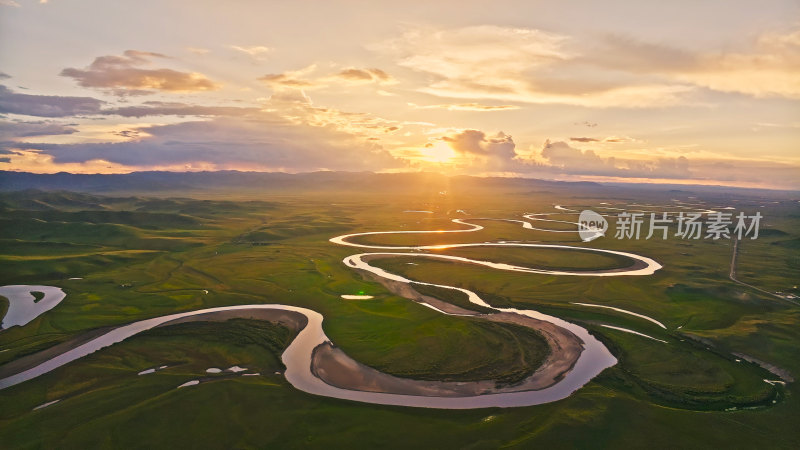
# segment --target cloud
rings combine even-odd
[[[361,85],[368,84],[387,85],[396,84],[396,80],[383,70],[375,68],[362,69],[358,68],[349,68],[325,75],[311,76],[317,69],[317,65],[311,65],[302,69],[272,74],[267,74],[257,79],[274,88],[315,89],[325,88],[331,85]]]
[[[517,106],[511,105],[488,105],[477,103],[442,104],[424,105],[418,105],[413,103],[409,103],[410,106],[416,109],[444,109],[450,111],[473,111],[484,112],[493,111],[512,110],[521,109]]]
[[[404,124],[400,122],[385,119],[365,113],[349,112],[334,109],[315,106],[304,91],[295,89],[279,89],[271,96],[264,105],[264,111],[274,113],[295,124],[335,129],[357,137],[366,139],[393,133],[401,129]]]
[[[572,142],[590,143],[591,142],[616,143],[639,142],[635,139],[627,136],[610,136],[603,139],[594,138],[588,137],[571,137],[568,139]]]
[[[237,169],[252,170],[304,171],[330,169],[339,170],[379,170],[405,167],[405,161],[397,159],[382,147],[380,138],[400,130],[403,124],[362,113],[349,112],[315,106],[309,97],[299,90],[280,90],[264,101],[263,108],[204,106],[164,102],[149,102],[136,106],[105,109],[99,113],[136,117],[148,115],[206,115],[210,120],[195,120],[167,125],[131,127],[123,131],[115,130],[105,143],[90,142],[80,143],[7,142],[2,145],[11,156],[11,163],[18,167],[43,166],[36,171],[48,170],[57,171],[65,167],[86,171],[90,167],[105,171],[153,170],[158,169],[182,170],[186,167],[210,170]]]
[[[394,56],[398,64],[425,75],[425,82],[417,91],[442,97],[465,99],[483,99],[544,104],[565,104],[595,107],[642,107],[671,105],[681,103],[692,90],[691,86],[673,80],[669,83],[654,79],[638,79],[629,75],[608,71],[601,74],[575,63],[581,55],[574,40],[567,36],[530,28],[516,28],[484,25],[452,29],[419,28],[408,31],[398,38],[370,46],[374,50]]]
[[[114,131],[113,134],[120,137],[127,139],[125,140],[130,140],[137,139],[143,135],[141,131],[137,129],[133,129],[135,130],[130,130]]]
[[[215,106],[207,106],[173,102],[148,101],[136,106],[128,106],[106,109],[102,110],[102,114],[109,115],[116,115],[124,117],[133,117],[158,116],[172,115],[177,116],[243,116],[257,113],[262,109],[253,107]]]
[[[652,75],[721,92],[734,92],[759,98],[770,97],[800,98],[800,79],[797,75],[800,70],[800,29],[781,33],[772,32],[763,34],[738,49],[730,47],[715,51],[693,51],[640,41],[630,37],[611,35],[602,40],[594,56],[585,56],[583,60],[601,67],[645,75]]]
[[[692,169],[695,174],[695,179],[713,181],[717,184],[729,184],[733,185],[750,184],[758,187],[769,186],[784,189],[799,190],[800,186],[797,175],[798,169],[796,164],[774,161],[769,161],[750,159],[693,159],[691,163]]]
[[[305,80],[302,78],[316,70],[316,65],[311,65],[295,71],[288,71],[281,73],[267,74],[257,79],[274,88],[309,88],[317,86],[313,81]]]
[[[13,0],[0,0],[0,6],[4,6],[13,7],[19,8],[21,5],[17,2]]]
[[[272,49],[268,47],[262,46],[246,46],[230,45],[229,47],[237,51],[245,54],[257,60],[262,60],[266,54],[272,51]]]
[[[458,152],[464,154],[476,154],[483,155],[487,153],[486,145],[485,133],[478,130],[465,130],[452,136],[445,136],[441,139],[449,143],[452,148]]]
[[[409,157],[436,159],[442,150],[436,148],[436,141],[444,142],[455,152],[455,156],[449,162],[456,171],[471,174],[475,173],[549,177],[561,175],[627,178],[655,178],[676,179],[689,178],[694,175],[690,169],[688,160],[685,156],[644,159],[619,158],[611,156],[605,157],[593,150],[581,150],[561,141],[546,141],[541,150],[533,155],[522,155],[516,152],[516,145],[512,137],[501,131],[491,135],[481,130],[467,129],[444,135],[435,139],[416,155],[410,154]],[[573,138],[579,141],[600,142],[597,138]]]
[[[534,155],[524,155],[517,153],[513,139],[501,131],[493,135],[479,130],[472,129],[455,132],[436,138],[421,150],[407,151],[404,157],[437,161],[437,155],[441,155],[437,142],[443,142],[456,153],[447,160],[445,168],[454,173],[515,176],[600,181],[720,184],[763,186],[796,189],[800,188],[792,174],[797,172],[796,164],[791,163],[742,158],[732,159],[726,156],[715,157],[711,154],[690,159],[683,155],[673,156],[642,157],[640,153],[637,158],[606,156],[596,150],[575,148],[562,141],[547,141]]]
[[[0,79],[7,79],[11,78],[11,76],[3,72],[0,72]]]
[[[45,117],[61,117],[97,114],[105,102],[89,97],[76,97],[22,94],[13,92],[4,86],[0,85],[0,112],[6,113]]]
[[[174,167],[178,166],[205,167],[211,169],[232,169],[306,171],[327,169],[344,170],[377,170],[390,167],[398,167],[403,165],[378,146],[364,142],[356,136],[328,127],[317,127],[292,123],[275,114],[264,113],[258,117],[247,119],[219,117],[206,121],[194,121],[168,125],[143,127],[138,130],[145,136],[135,141],[97,144],[23,144],[15,148],[51,158],[52,164],[80,164],[99,160],[131,168]]]
[[[350,68],[341,71],[334,76],[337,78],[356,83],[368,83],[391,84],[395,83],[394,79],[386,72],[380,69],[374,68],[363,69],[355,68]]]
[[[800,99],[800,36],[800,30],[786,35],[768,35],[760,38],[754,52],[728,53],[720,55],[703,55],[703,60],[697,69],[693,71],[679,72],[676,77],[717,91],[741,93],[759,98],[768,97],[780,97]]]
[[[186,122],[165,127],[128,127],[123,131],[101,127],[91,135],[91,140],[75,139],[70,141],[36,140],[36,136],[75,133],[75,127],[42,122],[9,122],[3,125],[0,149],[17,152],[11,161],[19,167],[30,167],[41,164],[51,167],[75,167],[77,171],[96,166],[93,161],[107,162],[124,171],[136,167],[148,169],[155,167],[175,168],[177,164],[201,164],[206,168],[249,168],[261,170],[314,170],[332,168],[339,169],[380,170],[404,165],[381,147],[381,141],[399,131],[405,124],[364,113],[350,112],[316,106],[301,89],[279,89],[259,107],[227,106],[209,106],[175,102],[148,101],[138,105],[111,106],[99,100],[85,97],[64,97],[18,94],[0,86],[0,112],[55,117],[66,117],[78,115],[136,117],[163,116],[205,116],[212,120]],[[136,142],[118,142],[121,137]],[[111,166],[97,166],[106,171]],[[142,159],[141,165],[136,163],[137,157]]]
[[[50,121],[20,121],[0,120],[0,141],[13,140],[17,138],[58,135],[77,133],[78,130],[71,126],[65,125]]]
[[[744,94],[759,98],[772,97],[800,99],[800,30],[764,34],[743,45],[710,50],[684,49],[613,34],[589,42],[563,35],[534,29],[493,26],[472,26],[452,29],[421,28],[409,30],[399,37],[369,47],[374,50],[393,56],[398,64],[420,74],[418,91],[444,98],[485,99],[542,104],[562,104],[592,107],[619,107],[638,108],[671,106],[683,104],[700,104],[709,91]]]
[[[208,106],[174,102],[148,101],[136,106],[127,106],[107,108],[101,108],[107,103],[91,97],[73,97],[21,94],[13,92],[4,86],[0,85],[0,113],[6,113],[44,117],[61,117],[99,115],[116,115],[124,117],[169,116],[243,116],[258,113],[262,108],[231,106]]]
[[[607,143],[619,143],[638,142],[642,142],[638,140],[628,136],[610,136],[603,139],[602,142]]]
[[[627,36],[615,34],[607,34],[580,58],[582,62],[612,69],[636,73],[673,72],[696,67],[700,61],[697,55],[689,51],[660,44],[645,42]]]
[[[426,147],[432,147],[434,160],[438,153],[436,141],[442,142],[454,151],[454,156],[450,162],[451,168],[464,173],[487,172],[513,172],[519,165],[515,149],[516,145],[511,136],[500,131],[492,135],[480,130],[468,129],[448,134],[435,139],[433,143],[429,143]],[[427,151],[422,151],[424,157]]]
[[[548,164],[571,172],[576,171],[582,173],[587,171],[595,173],[600,172],[606,172],[610,169],[615,169],[615,161],[613,157],[607,158],[602,158],[592,150],[581,150],[570,146],[564,142],[551,142],[548,140],[541,151],[541,156]]]
[[[203,55],[207,54],[211,52],[212,51],[206,48],[192,47],[186,47],[186,50],[192,53],[199,55]]]
[[[142,68],[147,66],[155,59],[161,60],[167,58],[164,54],[129,50],[124,52],[123,56],[104,56],[96,58],[86,69],[67,68],[62,70],[60,75],[74,79],[80,86],[111,90],[120,95],[131,95],[149,93],[153,90],[171,92],[207,91],[218,89],[219,86],[199,73],[182,72],[165,68]]]
[[[468,129],[452,135],[444,136],[441,139],[449,144],[457,153],[486,156],[496,156],[504,158],[512,158],[517,155],[514,150],[515,146],[512,137],[500,132],[493,136],[488,136],[483,131],[471,129]]]
[[[604,157],[592,150],[583,150],[572,147],[565,142],[551,142],[547,140],[544,145],[537,161],[539,168],[552,172],[574,175],[588,175],[622,177],[653,178],[691,178],[693,175],[689,167],[689,160],[684,156],[673,158],[660,158],[648,160],[621,159],[612,156]]]
[[[292,87],[299,88],[315,87],[315,84],[309,81],[293,78],[289,74],[283,73],[278,74],[267,74],[257,79],[271,86]]]

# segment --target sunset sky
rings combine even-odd
[[[301,172],[318,170],[437,171],[447,174],[519,176],[545,179],[710,184],[800,189],[800,3],[796,1],[481,1],[188,1],[0,0],[0,171],[107,173],[147,170],[244,170]]]

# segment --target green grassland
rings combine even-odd
[[[602,277],[519,274],[424,258],[402,257],[376,260],[371,263],[415,280],[473,289],[492,305],[531,308],[583,325],[610,348],[620,361],[564,401],[524,408],[453,411],[378,406],[312,396],[294,389],[283,379],[280,356],[294,332],[274,324],[245,320],[188,323],[151,330],[33,380],[0,391],[0,448],[279,448],[393,447],[477,448],[518,447],[797,448],[800,438],[793,430],[800,416],[796,383],[776,387],[762,381],[778,377],[731,354],[745,354],[800,375],[800,306],[730,281],[731,242],[726,240],[617,240],[611,235],[585,244],[572,234],[526,230],[514,223],[480,221],[482,232],[363,237],[360,242],[413,245],[513,240],[574,245],[632,252],[656,259],[665,267],[652,276]],[[320,194],[193,198],[101,197],[76,193],[30,192],[0,194],[0,284],[39,284],[59,286],[68,294],[63,303],[26,325],[0,332],[0,364],[49,347],[90,330],[181,311],[236,304],[277,303],[307,307],[323,313],[325,334],[354,359],[386,372],[414,378],[462,380],[495,378],[511,383],[530,372],[546,353],[540,336],[526,329],[467,318],[446,316],[396,296],[344,266],[340,260],[361,250],[328,243],[334,235],[370,231],[467,228],[450,222],[461,208],[478,217],[520,218],[524,212],[552,212],[552,198],[569,207],[607,202],[667,202],[669,197],[600,199],[578,196],[566,191],[506,196],[501,205],[490,195],[404,196]],[[735,206],[751,214],[757,207],[765,217],[760,238],[741,242],[737,274],[741,281],[771,292],[797,292],[800,210],[796,205],[744,198]],[[453,249],[444,253],[540,268],[580,270],[626,267],[627,258],[576,251],[486,248]],[[616,311],[576,306],[570,302],[603,304],[642,313],[663,322],[668,329]],[[478,311],[455,291],[420,287],[422,293]],[[263,376],[249,377],[207,374],[205,368],[243,366]],[[667,341],[660,342],[606,328],[602,324],[624,327]],[[338,296],[363,292],[376,297],[366,301],[345,301]],[[136,373],[162,364],[168,369],[140,377]],[[179,389],[175,387],[191,379],[204,379],[201,385]],[[534,226],[555,229],[565,225],[538,221]],[[59,399],[57,404],[33,412],[35,406]],[[435,214],[403,213],[407,210],[433,210]],[[573,220],[575,215],[559,214],[550,218]]]

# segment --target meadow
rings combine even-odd
[[[272,323],[238,319],[225,322],[194,322],[154,329],[27,382],[0,391],[0,442],[4,448],[258,448],[385,447],[481,448],[551,446],[557,448],[629,447],[678,448],[798,448],[800,437],[794,429],[800,414],[796,384],[768,384],[778,376],[736,354],[773,365],[796,376],[800,373],[800,306],[792,301],[743,286],[729,279],[732,251],[731,240],[615,239],[612,235],[584,244],[575,234],[525,230],[517,223],[481,221],[481,232],[426,235],[373,235],[362,241],[390,246],[497,241],[552,243],[626,251],[654,258],[664,267],[652,276],[601,277],[522,274],[424,258],[400,257],[375,260],[373,264],[413,280],[469,288],[493,305],[530,308],[583,325],[610,348],[619,362],[565,400],[533,407],[458,411],[381,406],[317,397],[296,390],[283,379],[280,357],[295,331]],[[490,378],[513,382],[536,368],[548,351],[540,335],[527,329],[465,317],[449,317],[397,296],[346,267],[341,259],[362,250],[334,245],[327,240],[335,235],[370,231],[467,228],[449,221],[454,218],[485,217],[522,219],[524,213],[547,212],[560,221],[576,219],[553,208],[554,201],[579,210],[600,203],[665,205],[688,194],[623,191],[610,199],[566,186],[559,192],[434,193],[419,195],[372,193],[197,193],[192,196],[94,195],[69,192],[19,191],[0,194],[0,284],[37,284],[59,286],[68,294],[63,303],[24,326],[0,331],[0,365],[67,341],[88,331],[176,312],[236,304],[279,303],[307,307],[325,315],[324,332],[353,359],[390,374],[419,379],[473,380]],[[769,292],[796,293],[800,271],[800,205],[795,201],[708,195],[701,198],[709,208],[733,205],[739,210],[764,214],[761,237],[740,243],[737,278]],[[540,268],[569,270],[612,269],[629,266],[628,258],[576,251],[476,247],[447,250],[448,254]],[[482,313],[453,291],[422,287],[421,293]],[[613,306],[646,315],[666,324],[666,330],[640,318],[606,309],[583,307],[572,302]],[[261,375],[247,377],[207,373],[206,368],[238,365]],[[604,324],[632,329],[667,342],[661,342],[608,328]],[[372,300],[344,301],[341,294],[372,294]],[[202,385],[177,389],[182,382],[202,378]],[[537,222],[539,228],[565,229],[564,224]],[[145,376],[137,373],[164,364],[167,368]],[[37,406],[55,400],[60,402],[34,411]]]

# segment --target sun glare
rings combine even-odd
[[[430,162],[443,163],[451,162],[457,155],[455,151],[450,146],[444,142],[437,142],[431,146],[423,148],[421,151],[425,160]]]

